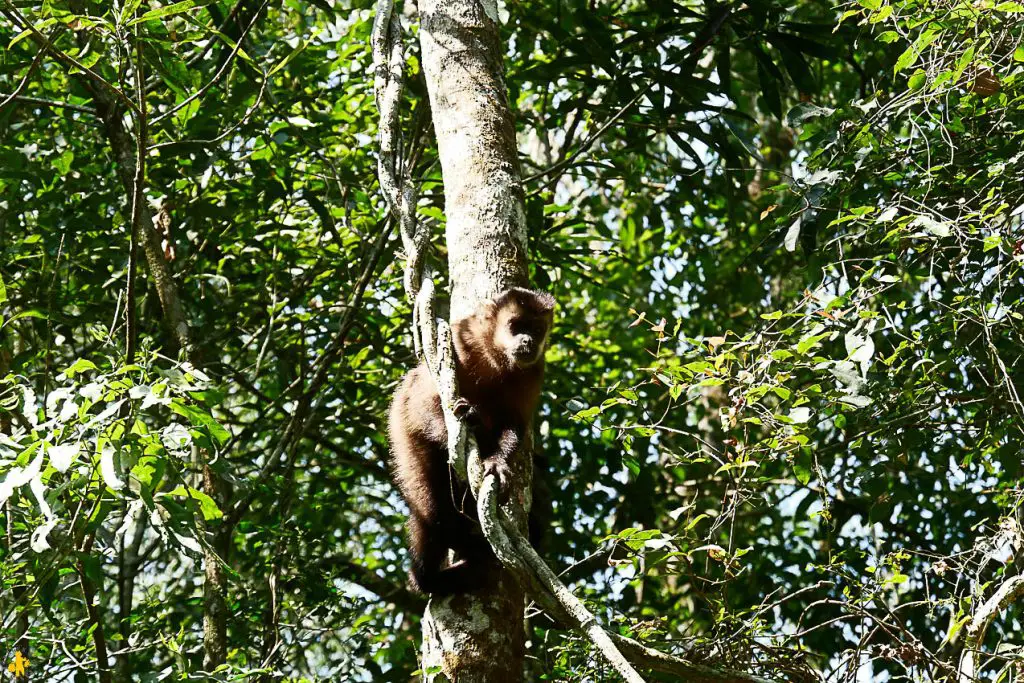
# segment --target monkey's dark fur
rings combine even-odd
[[[426,366],[422,364],[405,376],[393,399],[389,421],[393,479],[411,510],[407,525],[412,580],[421,592],[440,595],[470,591],[487,583],[498,563],[479,527],[475,502],[464,483],[452,476],[448,462],[447,433],[437,388]],[[452,324],[460,398],[456,411],[464,415],[476,438],[485,472],[496,476],[501,498],[508,497],[509,473],[508,459],[529,434],[542,383],[545,347],[553,316],[554,298],[549,294],[515,287],[484,303],[473,315]],[[457,562],[445,567],[449,549],[456,551]]]

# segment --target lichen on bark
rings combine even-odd
[[[426,0],[419,3],[422,64],[428,90],[445,191],[446,237],[451,295],[450,315],[453,320],[471,314],[481,302],[510,287],[527,285],[527,235],[514,123],[505,85],[497,14],[476,0]],[[514,683],[522,680],[526,641],[523,625],[524,595],[515,578],[503,570],[493,589],[431,601],[423,618],[422,667],[428,682],[436,677],[429,672],[437,669],[450,680],[466,683]],[[531,482],[526,449],[514,455],[512,487],[528,492]]]

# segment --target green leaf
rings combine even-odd
[[[0,276],[0,304],[5,303],[8,299],[6,287],[1,273]]]
[[[820,343],[819,342],[829,336],[828,334],[818,334],[816,335],[812,335],[801,340],[796,346],[796,350],[799,355],[804,355],[813,348]]]
[[[805,58],[798,50],[792,48],[784,36],[772,41],[781,56],[784,67],[790,78],[799,91],[803,93],[811,93],[817,90],[815,79]]]
[[[214,0],[182,0],[182,1],[151,10],[128,22],[126,25],[131,26],[146,21],[168,17],[210,4]]]
[[[841,16],[833,32],[834,33],[845,20],[852,17],[862,15],[863,10],[850,9],[852,10],[846,10]]]
[[[33,34],[33,29],[26,29],[15,36],[8,44],[8,49],[13,47],[25,38]],[[41,32],[45,29],[53,25],[57,22],[56,18],[50,17],[34,25],[35,31]]]
[[[763,50],[758,49],[754,51],[757,58],[757,73],[764,104],[769,112],[779,119],[783,118],[781,99],[777,74],[778,70]]]
[[[966,69],[973,61],[975,54],[975,47],[972,45],[961,55],[957,61],[956,67],[953,73],[952,80],[957,83]]]
[[[689,523],[685,528],[685,531],[689,531],[693,529],[698,523],[704,519],[710,516],[706,513],[701,513],[692,519]]]
[[[893,12],[893,9],[891,5],[884,5],[876,12],[872,14],[869,20],[869,24],[875,24],[883,22],[891,16]]]
[[[953,621],[950,625],[949,630],[943,642],[952,642],[963,627],[966,624],[971,620],[971,616],[969,614],[961,617]]]
[[[87,371],[97,369],[97,366],[90,360],[79,358],[73,364],[64,370],[63,372],[68,378],[72,378],[77,374]]]
[[[915,46],[911,44],[900,56],[897,60],[894,66],[894,73],[897,73],[909,67],[916,61],[919,56],[919,52]]]
[[[69,173],[74,157],[73,151],[69,148],[61,154],[51,159],[51,166],[58,170],[61,176],[65,176]]]
[[[913,65],[927,46],[931,44],[939,34],[935,29],[927,29],[921,33],[911,46],[906,49],[899,57],[894,67],[894,73],[897,73]]]
[[[123,24],[126,21],[132,16],[141,4],[142,0],[127,0],[123,6],[118,21]]]
[[[268,71],[267,76],[268,77],[273,75],[285,67],[303,51],[304,51],[311,42],[310,40],[306,40],[297,45],[292,51]]]
[[[36,309],[31,309],[29,310],[21,311],[10,318],[4,321],[0,328],[5,327],[9,324],[23,318],[29,318],[46,319],[47,317],[45,313]]]
[[[207,428],[211,436],[221,445],[227,442],[230,438],[230,433],[209,414],[203,410],[194,406],[190,405],[179,399],[175,399],[169,406],[172,411],[186,418],[195,426],[201,426]]]
[[[794,459],[793,466],[793,470],[798,482],[802,485],[806,486],[810,481],[813,475],[813,471],[806,463],[802,462],[798,459]]]
[[[173,497],[187,498],[197,502],[205,520],[208,521],[219,518],[224,515],[214,500],[208,495],[202,491],[189,486],[180,485],[173,490],[164,494]]]

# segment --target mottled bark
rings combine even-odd
[[[514,285],[526,283],[526,227],[513,117],[508,102],[502,63],[503,51],[498,32],[497,13],[493,3],[468,0],[441,2],[430,0],[420,3],[422,61],[430,99],[445,188],[447,228],[446,234],[452,290],[452,320],[469,314],[480,301]]]
[[[527,235],[513,119],[505,87],[496,6],[487,0],[424,1],[420,3],[422,63],[428,88],[445,189],[452,320],[470,314],[481,302],[510,286],[527,284]],[[526,639],[523,624],[524,594],[514,578],[504,571],[493,590],[430,601],[423,622],[423,667],[426,672],[437,667],[450,680],[462,683],[500,683],[522,681]],[[526,491],[531,483],[526,447],[513,457],[514,487]]]

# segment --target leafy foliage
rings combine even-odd
[[[535,283],[557,294],[559,308],[537,439],[543,464],[537,495],[548,515],[544,553],[604,620],[623,632],[693,659],[786,679],[953,678],[971,615],[1005,578],[1019,573],[1022,404],[1017,390],[1022,346],[1022,9],[1017,3],[780,3],[540,2],[503,6],[509,88],[518,119]],[[417,669],[418,619],[425,601],[406,589],[401,504],[388,482],[383,421],[395,381],[412,362],[398,254],[375,185],[370,6],[359,2],[53,2],[0,6],[0,454],[0,497],[6,532],[0,547],[0,660],[10,673],[42,680],[96,676],[103,651],[116,679],[402,680]],[[137,329],[126,323],[134,164],[141,121],[146,121],[144,191],[195,345],[186,355],[163,313],[162,291],[138,247]],[[443,192],[414,45],[403,125],[424,190],[419,211],[428,220],[443,219]],[[583,641],[536,616],[531,621],[532,673],[559,681],[609,680]],[[212,672],[203,665],[203,552],[213,549],[227,567],[227,658]],[[983,676],[1018,676],[1022,611],[1011,603],[988,630]],[[218,496],[208,494],[202,465],[224,485]],[[125,339],[134,334],[142,350],[128,363]]]

